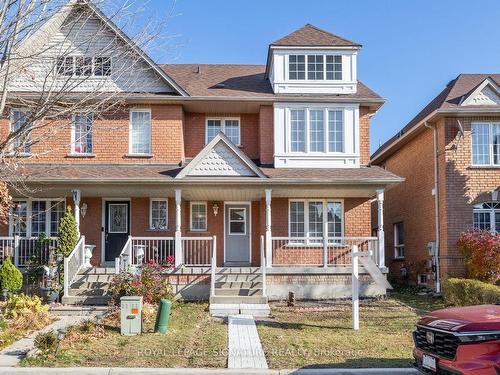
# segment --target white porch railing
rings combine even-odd
[[[85,261],[85,236],[81,236],[75,247],[68,257],[64,257],[64,296],[69,296],[69,288],[78,272],[83,268]]]
[[[272,261],[270,265],[275,266],[348,266],[352,265],[352,245],[358,245],[358,251],[371,253],[375,263],[378,264],[378,237],[330,237],[326,238],[320,237],[271,237],[271,248],[267,250],[267,257],[271,257]]]
[[[183,259],[182,263],[187,266],[211,266],[212,253],[215,253],[215,237],[181,237]]]
[[[213,236],[213,246],[211,258],[211,283],[210,294],[211,296],[215,296],[216,271],[216,259],[217,255],[216,248],[216,236]]]
[[[260,256],[261,254],[260,260],[260,264],[262,276],[262,293],[263,297],[267,297],[266,290],[267,285],[266,278],[266,270],[267,262],[265,248],[265,241],[264,236],[260,236]]]
[[[15,236],[11,236],[7,237],[0,237],[0,260],[10,256],[13,262],[16,267],[26,267],[31,257],[36,255],[37,251],[40,251],[41,261],[46,263],[48,261],[50,249],[56,249],[58,241],[57,238],[49,238],[42,248],[40,248],[38,242],[39,242],[37,237],[31,237],[31,238]]]

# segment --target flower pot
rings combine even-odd
[[[52,304],[58,301],[59,297],[59,293],[58,291],[51,288],[41,288],[41,294],[43,301],[47,304]]]
[[[8,297],[8,291],[7,289],[3,289],[1,292],[2,296],[2,300],[5,301],[7,301]]]

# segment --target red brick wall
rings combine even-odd
[[[260,144],[259,152],[259,156],[261,164],[270,165],[274,164],[274,111],[272,106],[261,106],[259,113],[259,146]]]
[[[374,112],[367,107],[360,107],[359,111],[360,141],[360,164],[365,165],[369,164],[370,158],[370,117]]]

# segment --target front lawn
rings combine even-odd
[[[153,334],[154,316],[155,312],[149,313],[150,317],[145,325],[146,333],[138,336],[121,336],[119,326],[119,315],[116,313],[104,320],[102,325],[97,326],[91,323],[84,323],[70,330],[61,344],[58,354],[40,355],[34,358],[28,358],[21,361],[22,366],[81,367],[226,367],[227,327],[222,321],[215,320],[210,317],[207,303],[183,303],[179,302],[174,305],[170,319],[170,327],[166,334]]]
[[[418,296],[406,291],[394,293],[390,298],[384,300],[360,302],[360,331],[351,330],[352,324],[351,316],[352,312],[350,301],[342,302],[298,302],[295,307],[288,307],[283,303],[272,304],[273,319],[259,321],[257,327],[266,356],[270,368],[333,367],[409,367],[412,360],[411,352],[413,345],[411,333],[418,318],[427,311],[443,307],[441,300]]]

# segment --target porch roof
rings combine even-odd
[[[265,177],[222,177],[216,176],[175,178],[184,168],[166,164],[158,165],[106,164],[54,164],[26,163],[18,166],[13,170],[5,169],[0,173],[0,177],[14,182],[35,183],[67,183],[71,182],[86,183],[137,183],[146,184],[171,183],[176,185],[191,184],[233,184],[241,182],[248,184],[268,185],[275,184],[336,185],[364,185],[377,184],[390,185],[400,183],[403,179],[384,169],[377,166],[363,166],[359,168],[339,168],[325,169],[303,168],[260,168]]]

